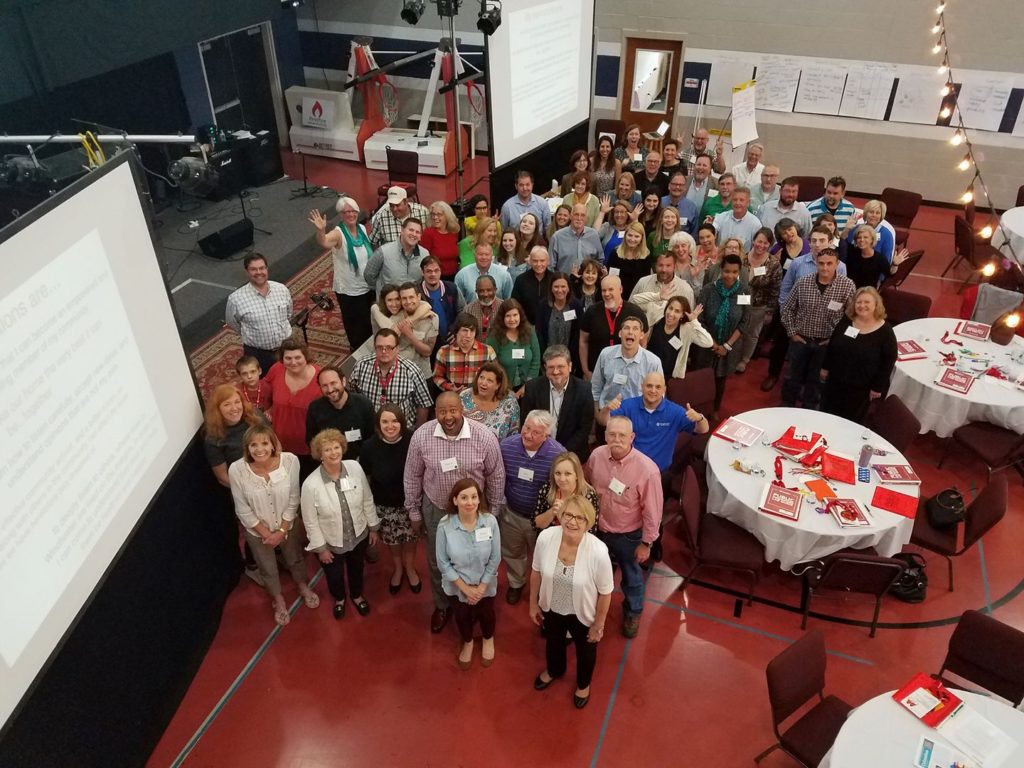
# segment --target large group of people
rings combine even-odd
[[[347,377],[339,367],[317,365],[291,333],[289,290],[269,279],[266,258],[254,253],[244,260],[249,282],[229,297],[225,319],[243,338],[237,383],[215,388],[206,406],[207,451],[214,476],[230,493],[245,545],[246,573],[267,591],[277,623],[289,622],[277,565],[287,568],[307,607],[317,608],[302,547],[315,554],[324,570],[335,619],[343,619],[348,605],[366,617],[363,569],[386,546],[391,557],[389,593],[422,591],[415,553],[424,540],[435,634],[455,618],[460,668],[472,666],[475,632],[482,634],[481,665],[493,664],[496,654],[498,571],[504,562],[508,607],[528,594],[529,614],[547,636],[545,665],[533,683],[541,691],[566,672],[567,637],[576,648],[575,706],[584,707],[611,603],[613,562],[621,573],[621,632],[636,636],[644,603],[642,567],[658,555],[664,487],[678,466],[677,440],[682,433],[706,433],[720,418],[730,377],[743,374],[765,341],[772,346],[762,391],[773,389],[789,360],[780,402],[863,420],[871,400],[884,393],[897,352],[877,287],[905,258],[879,200],[856,212],[838,175],[830,179],[820,200],[798,203],[799,182],[765,161],[765,146],[749,144],[744,162],[727,171],[720,143],[711,148],[706,130],[651,152],[631,125],[618,143],[603,135],[593,152],[574,152],[562,181],[560,202],[534,193],[531,173],[517,173],[514,193],[498,207],[482,195],[469,200],[463,223],[443,200],[424,207],[393,186],[384,205],[368,219],[355,199],[340,197],[334,228],[318,210],[308,215],[318,244],[333,253],[333,287],[355,363]],[[716,395],[709,415],[667,398],[668,383],[702,367],[712,370]]]

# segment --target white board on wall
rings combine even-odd
[[[848,74],[839,111],[842,116],[879,120],[884,119],[895,79],[896,67],[890,64],[852,64],[848,69]]]
[[[748,81],[753,78],[755,63],[751,58],[731,55],[716,55],[710,60],[711,68],[706,97],[706,103],[710,105],[730,107],[732,103],[732,89],[736,86]]]
[[[962,75],[954,73],[961,82],[961,87],[957,100],[964,124],[968,128],[998,131],[1014,82],[1013,75]]]
[[[829,115],[838,115],[847,76],[847,67],[823,60],[815,60],[803,65],[793,112]]]
[[[891,121],[929,125],[936,125],[943,98],[941,91],[943,84],[943,77],[933,70],[927,73],[900,75],[895,98],[889,119]]]
[[[801,63],[796,57],[765,55],[758,64],[756,72],[756,108],[782,112],[792,112],[801,75]]]

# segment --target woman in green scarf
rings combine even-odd
[[[709,360],[714,372],[716,389],[712,419],[718,421],[727,376],[734,371],[740,360],[741,350],[738,343],[746,329],[750,310],[749,290],[740,280],[742,261],[739,256],[728,254],[721,259],[719,276],[715,281],[704,286],[700,296],[700,303],[704,308],[704,316],[714,343],[710,350],[699,350],[703,359]],[[741,304],[741,296],[747,299]]]
[[[366,230],[359,222],[359,204],[351,197],[340,197],[335,205],[336,209],[341,215],[341,220],[335,228],[327,231],[327,218],[317,209],[310,211],[309,220],[316,229],[316,241],[324,249],[331,249],[333,261],[333,289],[336,295],[345,332],[349,342],[350,349],[355,350],[371,337],[370,310],[375,298],[372,288],[368,285],[363,276],[366,264],[373,251]]]

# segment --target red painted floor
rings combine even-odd
[[[432,604],[428,593],[388,595],[389,564],[367,566],[367,596],[374,610],[366,619],[351,612],[340,622],[333,621],[323,582],[316,587],[325,600],[315,612],[299,605],[289,626],[276,631],[263,591],[245,579],[229,599],[219,633],[190,690],[148,764],[169,766],[184,754],[183,765],[309,768],[347,766],[628,766],[701,765],[716,768],[746,765],[773,741],[764,675],[766,663],[799,634],[799,579],[767,568],[754,606],[734,617],[735,597],[723,590],[743,590],[743,583],[710,570],[683,595],[677,588],[689,562],[674,523],[668,524],[665,560],[650,574],[640,636],[629,642],[612,630],[601,644],[590,706],[579,712],[571,704],[572,685],[564,680],[539,693],[530,684],[543,665],[543,643],[528,618],[526,602],[512,608],[500,601],[496,661],[492,667],[460,672],[455,664],[456,636],[452,627],[436,637],[427,630]],[[981,545],[956,561],[957,591],[946,591],[944,560],[929,556],[931,583],[927,601],[917,606],[886,600],[878,637],[870,639],[865,628],[812,617],[811,624],[824,630],[829,651],[828,689],[854,705],[900,684],[916,671],[937,671],[955,620],[966,609],[993,606],[996,618],[1024,629],[1024,602],[1017,595],[1022,583],[1018,543],[1024,538],[1024,485],[1011,469],[1009,514]],[[920,212],[909,244],[926,250],[926,257],[903,287],[934,298],[933,316],[956,314],[959,279],[938,279],[952,253],[952,211],[928,207]],[[936,469],[942,442],[931,435],[921,437],[909,453],[928,494],[952,484],[969,490],[984,482],[984,467],[967,459]],[[311,179],[370,202],[385,175],[310,156],[306,166]],[[767,362],[760,359],[730,381],[723,411],[730,413],[777,404],[778,394],[758,390]],[[870,621],[871,599],[820,596],[813,607],[824,616]],[[421,201],[453,197],[452,180],[421,178]],[[793,764],[777,751],[761,763],[768,768]],[[607,626],[617,629],[621,613],[615,600]],[[485,158],[469,163],[474,173],[486,173]],[[297,171],[297,162],[285,157],[286,171]],[[297,596],[286,580],[286,594]]]

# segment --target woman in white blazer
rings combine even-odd
[[[580,496],[572,496],[563,503],[560,525],[547,528],[539,534],[535,547],[530,586],[530,615],[535,624],[544,626],[546,639],[546,667],[533,682],[536,690],[544,690],[567,669],[566,632],[571,636],[576,648],[577,676],[574,700],[576,708],[582,709],[589,701],[591,680],[596,662],[597,643],[601,640],[614,586],[610,556],[606,544],[588,532],[595,522],[596,512],[588,500]]]
[[[323,567],[330,592],[335,601],[333,614],[336,621],[344,616],[347,596],[351,598],[359,614],[365,617],[370,611],[370,606],[363,596],[363,565],[367,545],[377,545],[379,521],[368,481],[357,460],[342,461],[348,441],[338,429],[326,429],[317,434],[310,443],[311,455],[322,463],[301,485],[301,513],[309,541],[306,550],[316,552]]]

